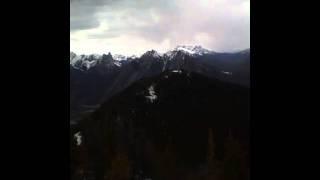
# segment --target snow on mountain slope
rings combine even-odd
[[[70,66],[71,64],[74,68],[81,69],[85,68],[85,70],[87,70],[99,64],[107,62],[119,67],[121,66],[121,65],[120,61],[126,60],[127,58],[126,56],[120,55],[116,55],[112,56],[110,52],[107,56],[106,54],[101,55],[97,54],[85,55],[78,55],[72,52],[70,52]]]
[[[130,56],[126,56],[118,54],[113,55],[112,56],[110,52],[108,55],[103,54],[103,55],[96,54],[86,55],[78,55],[72,52],[70,52],[70,65],[71,65],[76,68],[81,68],[85,67],[85,71],[95,66],[101,62],[106,60],[107,59],[111,59],[111,62],[116,66],[121,67],[123,61],[128,61],[141,58],[152,58],[159,59],[163,58],[169,60],[175,59],[175,57],[179,55],[180,56],[184,59],[184,56],[202,56],[208,54],[215,54],[216,52],[209,50],[198,45],[194,46],[188,45],[179,45],[172,50],[170,50],[163,54],[153,50],[148,51],[145,53],[140,57],[134,55]],[[243,53],[247,53],[249,51],[250,53],[250,50],[245,50]]]
[[[211,51],[200,46],[192,46],[180,45],[178,46],[173,50],[178,51],[182,51],[192,55],[202,55],[206,54],[213,53],[213,51]]]
[[[211,54],[215,53],[215,52],[204,48],[200,46],[192,46],[182,45],[178,45],[177,47],[172,50],[169,51],[164,54],[164,56],[168,57],[169,60],[171,60],[175,58],[179,53],[181,53],[185,55],[192,56],[201,56],[207,54]]]
[[[113,54],[113,59],[117,61],[120,61],[127,60],[128,57],[124,56],[125,55],[116,54],[114,56]]]
[[[152,104],[157,98],[157,96],[154,89],[154,85],[151,85],[148,89],[148,95],[144,97],[146,97]]]

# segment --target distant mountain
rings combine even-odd
[[[136,81],[127,88],[114,96],[104,103],[90,116],[73,128],[71,136],[73,144],[73,158],[78,160],[73,162],[72,172],[77,172],[77,168],[82,167],[81,171],[90,172],[99,180],[105,177],[111,180],[115,173],[122,172],[117,177],[125,176],[129,179],[164,179],[168,180],[187,179],[206,179],[227,180],[249,179],[249,99],[249,88],[223,81],[216,78],[209,78],[201,74],[177,69],[172,70],[166,70],[158,75]],[[156,52],[149,52],[147,57],[154,56]],[[153,63],[141,66],[151,68]],[[81,134],[81,143],[79,143],[79,134]],[[139,63],[137,69],[141,71]]]
[[[178,70],[182,70],[190,72],[195,72],[209,77],[216,78],[220,80],[248,87],[250,83],[250,50],[233,53],[220,53],[205,49],[200,46],[178,46],[172,50],[162,54],[154,50],[148,51],[139,57],[134,56],[128,57],[120,55],[111,55],[111,53],[100,55],[80,55],[70,52],[70,108],[71,114],[70,118],[71,122],[75,122],[96,109],[103,102],[125,89],[133,83],[141,79],[154,76],[166,71]]]
[[[72,52],[70,52],[70,64],[75,67],[82,69],[82,68],[87,69],[88,69],[99,64],[100,63],[96,63],[102,60],[102,56],[107,56],[106,54],[102,55],[95,54],[87,55],[78,55]],[[168,59],[173,58],[173,57],[176,52],[180,51],[192,56],[200,56],[206,54],[213,54],[214,52],[207,49],[203,48],[200,46],[190,46],[180,45],[173,49],[162,55],[170,58]],[[119,65],[118,61],[124,61],[132,59],[136,59],[140,57],[134,55],[130,56],[126,56],[118,54],[116,54],[112,56],[112,57],[114,63],[118,63],[116,64]],[[163,56],[154,50],[150,50],[152,51],[148,51],[141,56],[146,56],[150,55],[155,58]],[[110,52],[108,55],[109,56],[111,56]]]
[[[192,46],[181,45],[177,46],[174,50],[175,51],[182,51],[188,53],[188,54],[197,56],[198,55],[210,54],[214,54],[216,52],[212,51],[211,51],[200,46]]]

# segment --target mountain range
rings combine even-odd
[[[250,81],[250,49],[231,53],[222,53],[213,51],[197,46],[179,46],[165,53],[159,53],[153,49],[139,56],[129,56],[106,54],[78,55],[70,51],[70,120],[71,180],[89,179],[96,180],[186,180],[212,180],[240,180],[250,179]]]
[[[155,76],[165,72],[182,71],[198,73],[205,76],[245,87],[249,87],[250,81],[250,49],[231,53],[224,53],[212,51],[199,46],[187,46],[181,45],[163,54],[153,50],[148,51],[140,56],[133,56],[113,55],[110,53],[100,55],[96,54],[86,55],[80,55],[70,52],[70,122],[73,124],[95,111],[101,104],[139,80]]]

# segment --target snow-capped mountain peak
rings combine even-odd
[[[111,54],[112,53],[105,54],[99,55],[101,54],[79,55],[75,54],[74,52],[70,52],[70,65],[75,68],[82,70],[87,70],[97,65],[98,64],[109,64],[117,66],[121,66],[121,62],[120,64],[119,62],[114,60]],[[117,56],[119,57],[117,58],[123,58],[121,57]]]
[[[198,46],[183,45],[179,45],[173,50],[176,51],[182,51],[192,55],[202,55],[206,54],[213,53],[213,51],[206,49],[201,46],[197,45]]]
[[[73,52],[70,52],[70,64],[73,65],[78,61],[82,58]]]
[[[115,54],[112,56],[114,60],[119,61],[127,60],[127,57],[123,55],[119,54]]]
[[[134,55],[130,56],[126,59],[135,59],[140,58],[138,56]]]
[[[207,54],[212,54],[215,52],[204,48],[200,46],[182,45],[178,45],[177,47],[172,50],[169,51],[165,53],[165,56],[169,58],[169,60],[175,59],[174,58],[178,55],[182,55],[197,56],[201,56]]]

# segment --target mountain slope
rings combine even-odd
[[[205,77],[197,73],[190,73],[186,71],[175,70],[173,71],[166,71],[157,76],[137,81],[122,92],[114,96],[105,103],[91,116],[79,124],[76,131],[80,131],[83,135],[83,144],[88,150],[88,155],[94,171],[98,179],[107,176],[111,176],[116,167],[123,171],[129,168],[128,175],[139,175],[156,179],[185,179],[195,177],[194,179],[217,177],[214,179],[247,179],[248,164],[249,138],[249,89],[236,85]],[[123,164],[119,167],[113,164],[118,162],[120,156]],[[234,177],[229,177],[231,173]]]

